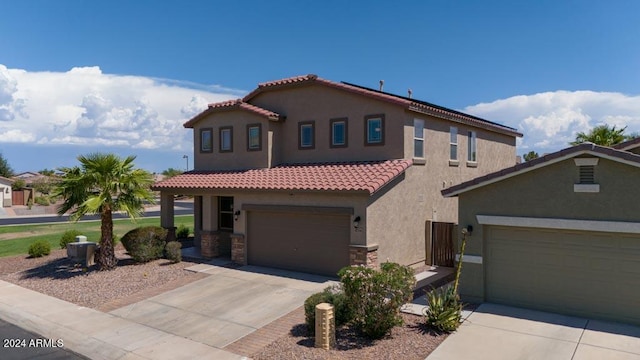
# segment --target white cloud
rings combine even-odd
[[[627,133],[640,132],[640,96],[632,96],[619,93],[584,91],[555,91],[529,95],[521,95],[499,100],[489,103],[483,103],[467,107],[463,111],[489,120],[498,122],[515,128],[524,134],[524,138],[517,143],[519,153],[533,150],[543,153],[553,152],[568,147],[569,142],[575,140],[576,133],[588,131],[595,126],[603,124],[615,125],[617,127],[627,127]]]
[[[104,74],[99,67],[76,67],[66,72],[31,72],[19,69],[9,69],[0,63],[0,135],[0,143],[25,143],[75,145],[97,145],[147,149],[159,148],[188,151],[192,148],[191,134],[181,126],[188,119],[206,108],[207,103],[227,100],[242,95],[239,91],[218,87],[192,86],[188,83],[142,77]]]

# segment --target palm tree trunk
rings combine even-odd
[[[96,261],[100,270],[111,270],[115,268],[117,264],[117,259],[115,255],[113,240],[113,222],[111,209],[108,208],[101,212],[101,237],[100,248],[97,259]]]

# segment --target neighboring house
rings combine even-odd
[[[589,143],[576,146],[450,187],[441,192],[446,196],[459,198],[459,225],[462,229],[471,225],[472,231],[466,246],[460,289],[463,299],[475,302],[486,301],[581,316],[640,324],[640,185],[640,155]]]
[[[338,269],[351,264],[374,266],[386,260],[407,264],[424,263],[432,222],[454,222],[457,218],[457,200],[443,198],[439,190],[459,182],[515,164],[515,141],[521,134],[514,129],[466,114],[417,100],[345,83],[334,82],[310,75],[263,83],[242,99],[210,104],[207,109],[183,125],[194,133],[194,170],[157,183],[152,188],[161,192],[163,227],[173,228],[173,195],[194,195],[196,245],[206,257],[229,256],[236,262],[290,269],[335,276]]]
[[[12,207],[12,189],[11,187],[14,181],[10,179],[0,176],[0,207]]]
[[[621,150],[637,154],[640,154],[640,137],[634,139],[612,146],[615,149]]]

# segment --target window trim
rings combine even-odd
[[[364,146],[383,146],[385,143],[385,130],[386,132],[385,123],[385,114],[373,114],[365,116],[364,121]],[[369,120],[380,119],[381,134],[381,138],[379,142],[371,142],[369,139]]]
[[[254,123],[252,124],[247,124],[246,127],[246,147],[247,151],[261,151],[262,149],[262,124],[260,123]],[[251,147],[251,134],[250,132],[252,128],[257,128],[258,130],[258,143],[257,147]]]
[[[219,127],[219,152],[222,153],[228,153],[233,152],[233,128],[234,127],[230,126]],[[223,149],[223,134],[227,129],[229,132],[229,149]]]
[[[313,120],[309,121],[303,121],[298,123],[298,149],[301,150],[306,150],[315,149],[315,122],[316,121]],[[311,127],[311,144],[308,146],[303,146],[302,141],[302,128],[310,125]]]
[[[449,154],[450,152],[449,160],[452,161],[459,161],[458,156],[458,128],[453,126],[450,126],[450,130],[449,135],[450,139],[449,144]],[[451,151],[455,148],[455,152]],[[455,142],[451,141],[455,139]],[[456,155],[454,156],[451,155]]]
[[[419,159],[424,159],[425,157],[425,150],[424,146],[425,142],[425,137],[424,133],[425,127],[425,120],[421,119],[414,118],[413,124],[413,128],[414,152],[413,157]],[[417,137],[416,134],[416,123],[419,123],[418,122],[422,124],[422,132],[421,137]],[[421,141],[422,145],[422,153],[419,157],[416,153],[416,143]]]
[[[477,163],[477,135],[476,131],[469,130],[467,136],[468,134],[467,151],[467,162],[470,163]]]
[[[330,145],[329,143],[330,148],[347,148],[348,146],[348,118],[344,117],[345,118],[338,118],[330,119],[330,140],[329,138]],[[342,144],[335,144],[334,141],[334,124],[339,123],[341,122],[344,123],[344,143]]]
[[[200,140],[199,138],[200,146],[200,153],[212,153],[213,151],[213,128],[209,127],[207,128],[201,128],[200,131]],[[205,142],[202,140],[204,140],[204,136],[207,132],[209,135],[208,148],[204,148]]]

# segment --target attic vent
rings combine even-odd
[[[579,183],[582,184],[595,184],[595,179],[594,174],[595,170],[595,166],[591,165],[587,165],[583,166],[579,166]]]
[[[595,181],[595,168],[598,163],[599,158],[574,158],[575,165],[578,167],[578,180],[579,180],[578,184],[574,184],[574,192],[582,192],[595,193],[599,192],[600,186]]]

